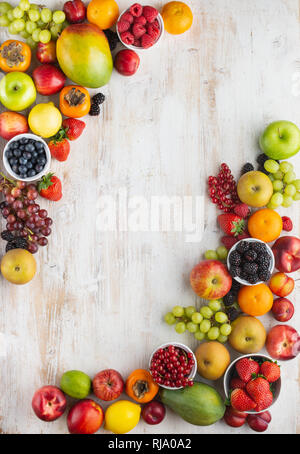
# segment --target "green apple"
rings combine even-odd
[[[31,77],[25,73],[16,71],[7,74],[1,79],[0,86],[0,100],[3,105],[8,109],[14,111],[21,111],[33,104],[36,98],[36,89],[33,81]]]
[[[277,121],[268,125],[262,134],[259,140],[260,147],[263,152],[269,157],[276,160],[286,159],[296,154],[300,149],[300,131],[298,127],[293,123],[288,121]]]

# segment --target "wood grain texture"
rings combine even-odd
[[[78,368],[93,376],[97,371],[110,367],[118,370],[125,376],[136,367],[146,367],[152,350],[161,343],[174,340],[182,341],[193,347],[197,345],[188,334],[180,336],[162,322],[162,315],[175,304],[187,305],[200,304],[187,283],[189,271],[200,259],[204,249],[217,247],[219,239],[215,209],[206,196],[201,226],[205,231],[205,241],[193,244],[186,241],[185,232],[102,232],[96,227],[100,201],[103,195],[116,195],[120,189],[125,189],[130,197],[143,197],[150,202],[152,196],[200,196],[206,194],[206,177],[215,174],[220,163],[227,162],[237,177],[244,162],[254,161],[258,151],[257,138],[264,126],[272,120],[287,119],[299,124],[300,86],[299,26],[300,6],[297,0],[189,0],[194,15],[194,22],[190,31],[181,36],[165,35],[159,48],[143,53],[139,70],[133,78],[125,78],[114,72],[110,84],[102,89],[107,98],[100,118],[86,117],[87,128],[80,139],[71,144],[71,154],[66,164],[53,161],[52,168],[63,180],[64,197],[60,202],[51,204],[41,200],[55,222],[49,246],[37,254],[38,274],[30,284],[17,288],[1,279],[0,340],[0,433],[66,433],[65,417],[51,424],[40,422],[31,411],[31,398],[36,388],[46,384],[58,384],[64,371]],[[299,396],[299,361],[295,359],[282,366],[283,386],[279,400],[272,409],[273,420],[267,433],[300,433]],[[199,428],[186,423],[169,411],[163,424],[153,428],[141,422],[132,433],[253,433],[246,427],[232,429],[220,422],[212,426]],[[299,203],[281,213],[293,215],[295,233],[299,234]],[[297,306],[291,324],[299,329],[300,312]],[[268,328],[275,323],[269,315],[261,318]],[[62,2],[48,0],[46,6],[61,7]],[[119,0],[120,10],[130,5],[129,0]],[[9,36],[1,29],[1,43]],[[299,279],[292,300],[299,292]],[[292,161],[299,166],[300,161],[298,157]],[[156,4],[159,8],[164,2],[159,0]],[[5,251],[1,242],[1,254]]]

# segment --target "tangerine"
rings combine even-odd
[[[193,15],[191,10],[188,5],[182,2],[178,1],[171,1],[163,6],[161,14],[164,22],[164,26],[166,31],[171,34],[181,34],[188,30],[191,26],[193,21]]]
[[[94,24],[98,26],[102,31],[111,27],[116,23],[119,16],[119,8],[117,3],[113,0],[93,0],[88,4],[87,11],[87,18],[89,22]]]
[[[267,208],[265,208],[257,211],[251,215],[248,221],[248,230],[251,236],[255,238],[259,239],[265,242],[271,242],[275,240],[280,236],[282,229],[283,225],[281,216],[275,211]]]
[[[238,297],[238,303],[240,307],[243,312],[252,316],[260,316],[265,314],[272,308],[273,302],[273,295],[270,289],[266,284],[262,283],[257,285],[249,286],[244,286],[239,290]]]

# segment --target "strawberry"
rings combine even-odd
[[[248,205],[247,205],[243,203],[239,203],[241,204],[237,204],[234,208],[234,213],[241,217],[243,219],[248,217],[250,213],[250,209],[249,209]]]
[[[143,11],[143,8],[141,4],[136,3],[130,6],[129,11],[130,12],[132,16],[137,17],[141,16]]]
[[[155,40],[147,33],[146,33],[142,36],[141,41],[141,46],[144,48],[148,48],[152,46],[154,44]]]
[[[68,140],[64,138],[60,138],[60,139],[53,138],[48,144],[49,149],[52,156],[54,158],[61,162],[66,161],[70,152],[70,144]]]
[[[146,33],[146,29],[143,25],[139,24],[134,24],[132,28],[132,32],[135,38],[137,39],[141,38],[142,35]]]
[[[134,38],[133,34],[128,31],[127,31],[120,33],[120,37],[123,43],[131,45],[134,43]]]
[[[279,379],[281,374],[280,369],[280,367],[276,362],[266,361],[261,364],[260,369],[261,374],[266,378],[269,383],[270,383],[274,382]]]
[[[230,384],[230,389],[244,389],[246,385],[246,383],[244,381],[237,377],[235,377],[231,379]]]
[[[67,119],[63,120],[62,126],[65,131],[65,137],[69,140],[75,140],[80,137],[86,125],[84,124],[86,123],[81,120],[80,120],[73,118],[65,118]]]
[[[273,400],[273,396],[271,390],[270,392],[270,387],[269,383],[265,378],[261,377],[257,377],[249,381],[246,385],[246,390],[250,396],[255,402],[257,405],[256,411],[260,411],[270,406]]]
[[[59,201],[62,197],[62,185],[60,179],[57,177],[52,173],[49,173],[43,177],[38,184],[38,190],[40,195],[45,198],[52,201]]]
[[[146,18],[147,22],[151,23],[154,22],[158,15],[158,10],[155,8],[151,6],[144,6],[143,9],[142,13],[145,18]]]
[[[244,231],[245,227],[245,223],[244,219],[237,215],[233,213],[227,213],[219,215],[217,219],[221,228],[227,235],[236,236],[240,234]]]
[[[239,360],[236,364],[236,370],[241,380],[246,383],[250,381],[252,377],[252,374],[258,374],[259,372],[260,367],[258,363],[250,358],[246,357]]]
[[[255,401],[242,389],[234,389],[231,394],[231,405],[235,410],[242,411],[247,411],[255,409],[257,405]]]
[[[122,33],[128,31],[130,27],[130,23],[126,20],[121,19],[118,23],[117,26],[119,34],[120,33]]]
[[[236,243],[237,243],[238,239],[234,237],[230,236],[223,236],[221,239],[222,244],[229,250],[230,250],[232,246]]]
[[[283,216],[282,219],[283,225],[283,229],[284,231],[288,231],[288,232],[292,230],[293,229],[293,225],[292,221],[289,217],[285,216]]]

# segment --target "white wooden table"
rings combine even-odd
[[[194,14],[194,22],[190,31],[181,36],[165,35],[159,48],[142,54],[138,73],[129,79],[114,72],[109,85],[102,89],[107,98],[100,118],[86,117],[86,130],[79,140],[71,144],[71,153],[66,163],[53,162],[52,168],[63,181],[64,197],[59,203],[40,202],[48,209],[55,222],[49,246],[37,254],[38,274],[31,283],[22,287],[13,286],[1,279],[0,331],[1,335],[0,378],[0,433],[67,433],[65,416],[53,423],[44,423],[36,418],[31,409],[31,397],[37,388],[46,384],[58,384],[65,370],[80,369],[92,376],[104,368],[115,368],[125,376],[136,367],[147,367],[149,355],[156,346],[167,341],[182,341],[194,348],[197,343],[190,334],[179,335],[162,321],[162,315],[175,304],[186,305],[199,304],[188,283],[190,269],[201,259],[204,249],[218,246],[219,231],[216,226],[216,210],[206,196],[206,180],[208,175],[215,174],[220,163],[227,162],[237,177],[244,162],[254,162],[258,152],[257,137],[266,124],[273,120],[286,119],[300,123],[300,99],[299,2],[294,0],[194,0],[189,2]],[[100,223],[103,218],[103,196],[122,197],[127,194],[130,206],[129,213],[136,212],[138,205],[146,201],[149,205],[155,196],[183,197],[205,197],[199,228],[211,231],[204,242],[192,242],[185,231],[152,231],[145,223],[135,232],[132,217],[129,227],[103,232]],[[282,366],[283,388],[279,399],[272,409],[273,420],[267,433],[300,433],[299,402],[299,361],[295,359]],[[151,427],[141,421],[132,433],[254,433],[247,428],[233,429],[221,422],[209,427],[194,427],[169,411],[162,425]],[[299,203],[283,213],[293,215],[295,234],[299,234]],[[296,305],[296,312],[290,324],[299,329],[300,308]],[[269,315],[262,319],[266,327],[276,323]],[[63,2],[48,0],[46,6],[61,7]],[[132,3],[127,0],[119,0],[121,10]],[[1,42],[9,37],[1,31]],[[125,219],[119,210],[118,219]],[[157,1],[156,6],[162,6],[163,1]],[[296,302],[296,290],[291,299]]]

